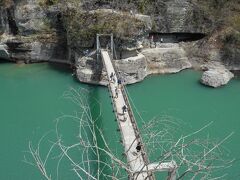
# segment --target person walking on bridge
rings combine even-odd
[[[110,81],[114,83],[115,81],[114,75],[113,71],[110,75]]]
[[[124,113],[122,113],[124,116],[125,112],[127,112],[127,106],[125,104],[122,108],[122,112]]]
[[[139,152],[141,151],[141,144],[142,143],[138,142],[136,147],[136,151]]]
[[[118,98],[118,87],[115,87],[115,98]]]
[[[119,90],[121,88],[122,80],[120,78],[117,80],[118,86]]]

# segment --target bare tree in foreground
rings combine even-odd
[[[45,179],[49,180],[58,179],[59,177],[60,166],[63,159],[68,160],[74,174],[80,179],[102,180],[103,179],[127,179],[129,174],[133,173],[124,159],[110,148],[102,130],[97,125],[98,118],[93,118],[92,109],[95,108],[93,104],[89,104],[88,91],[84,89],[79,90],[71,89],[64,94],[64,97],[69,99],[73,102],[78,105],[79,109],[74,115],[64,115],[57,119],[56,128],[56,140],[50,143],[49,151],[45,153],[40,152],[41,144],[48,135],[44,136],[35,148],[29,141],[29,152],[31,156],[31,160],[25,158],[24,161],[37,167]],[[226,160],[225,156],[227,152],[221,145],[234,134],[231,133],[219,141],[212,141],[206,136],[201,139],[197,136],[212,124],[212,122],[192,133],[187,135],[182,135],[177,140],[175,137],[176,132],[183,134],[179,131],[180,125],[168,117],[155,118],[143,125],[141,134],[144,139],[146,149],[149,157],[152,157],[153,160],[160,165],[165,162],[174,161],[177,163],[177,179],[214,179],[222,179],[228,174],[219,173],[233,164],[233,160]],[[61,130],[61,124],[64,123],[73,123],[76,131],[72,137],[71,142],[66,141]],[[55,170],[56,178],[51,176],[52,172],[47,167],[48,163],[54,159],[57,163]],[[98,106],[101,104],[95,100]]]

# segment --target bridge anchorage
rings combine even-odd
[[[159,171],[164,172],[164,171],[169,173],[168,180],[176,180],[176,172],[177,166],[174,161],[170,162],[162,163],[150,163],[145,149],[144,144],[139,131],[136,120],[133,113],[125,88],[118,70],[112,61],[114,52],[114,47],[113,34],[97,34],[96,40],[97,48],[97,59],[99,60],[100,55],[107,73],[108,81],[108,86],[110,94],[112,98],[112,103],[122,138],[122,143],[124,147],[125,154],[127,158],[127,163],[131,170],[129,173],[129,180],[155,180],[154,172]],[[110,43],[110,47],[105,48],[102,48],[100,44],[100,36],[110,36],[111,41]],[[109,53],[109,49],[110,48],[110,56]]]

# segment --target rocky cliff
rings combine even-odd
[[[152,0],[154,1],[144,0],[139,1],[131,0],[111,0],[107,1],[89,0],[90,1],[76,0],[65,1],[61,0],[1,0],[0,5],[0,44],[6,45],[10,56],[10,60],[15,61],[35,62],[44,61],[51,61],[67,63],[72,63],[77,62],[79,80],[86,82],[91,82],[104,84],[104,71],[100,62],[95,62],[95,57],[86,53],[95,49],[95,37],[96,33],[113,33],[114,37],[116,54],[116,65],[125,75],[127,83],[133,83],[141,80],[146,76],[153,73],[170,73],[177,72],[183,69],[192,67],[199,69],[203,63],[216,61],[225,66],[230,70],[240,70],[240,64],[239,60],[240,54],[240,20],[239,16],[240,8],[240,2],[236,0],[223,0],[219,1],[211,0],[202,1],[196,0]],[[108,46],[108,39],[104,37],[101,41],[103,47]],[[192,35],[186,38],[186,33]],[[151,33],[157,33],[157,35],[151,35]],[[200,34],[202,38],[196,38]]]
[[[57,7],[51,6],[46,8],[41,6],[40,1],[34,0],[20,0],[16,1],[10,0],[6,0],[2,2],[3,4],[0,9],[0,41],[8,46],[8,50],[10,54],[10,60],[14,61],[18,61],[33,62],[55,60],[66,60],[68,57],[68,49],[67,44],[66,33],[63,27],[61,20],[61,13]]]

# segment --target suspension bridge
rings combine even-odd
[[[115,114],[121,134],[123,146],[125,151],[124,153],[127,158],[127,162],[130,169],[129,175],[129,179],[140,180],[155,180],[154,171],[165,171],[169,172],[168,180],[176,180],[176,162],[158,163],[150,163],[145,149],[144,144],[139,131],[136,120],[133,113],[124,85],[117,69],[112,61],[114,48],[113,39],[113,35],[97,34],[97,58],[98,60],[100,55],[107,73],[108,81],[108,86],[110,94],[112,99],[112,103]],[[101,48],[99,36],[111,36],[111,51]]]

